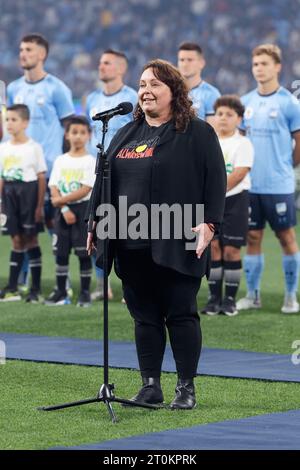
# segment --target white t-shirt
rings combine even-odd
[[[233,172],[235,168],[240,167],[246,167],[251,168],[253,164],[254,158],[254,150],[252,144],[248,138],[241,135],[237,130],[234,135],[230,137],[226,138],[219,138],[219,140],[224,157],[227,175],[229,175]],[[242,181],[229,191],[226,193],[226,197],[238,194],[245,190],[249,190],[251,186],[250,176],[248,172]]]
[[[60,192],[61,196],[65,196],[79,189],[84,185],[92,188],[95,181],[95,165],[96,161],[94,157],[88,154],[81,157],[73,157],[68,152],[56,158],[54,163],[49,182],[49,187],[56,186]],[[80,200],[73,202],[76,203],[86,201],[90,199],[91,192]]]
[[[42,148],[39,144],[32,139],[29,139],[28,141],[22,144],[13,144],[9,141],[0,144],[0,171],[1,177],[6,181],[16,181],[29,182],[36,181],[38,173],[46,172],[47,168]]]

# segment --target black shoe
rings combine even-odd
[[[179,379],[176,386],[175,391],[176,394],[174,399],[170,405],[170,408],[174,410],[177,409],[182,409],[187,410],[195,408],[196,404],[195,391],[193,379]]]
[[[60,290],[55,290],[55,291],[51,293],[49,297],[44,301],[45,305],[50,306],[57,306],[68,305],[72,303],[68,297],[66,292],[58,291]]]
[[[42,298],[39,292],[39,291],[31,289],[25,300],[26,303],[30,303],[35,304],[41,303],[43,299]]]
[[[164,399],[163,394],[160,383],[160,378],[148,378],[142,377],[143,385],[139,392],[132,398],[129,400],[134,402],[150,404],[159,404],[163,403]],[[125,404],[122,406],[130,406],[129,404]]]
[[[91,297],[89,291],[82,291],[79,296],[77,304],[78,307],[90,307],[91,305]]]
[[[210,296],[206,305],[201,311],[201,313],[208,314],[206,315],[214,316],[219,314],[221,310],[220,303],[220,299],[215,296]]]
[[[236,306],[235,300],[231,297],[225,297],[223,301],[221,306],[221,310],[225,315],[230,316],[234,316],[238,314],[239,313]]]

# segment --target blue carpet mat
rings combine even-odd
[[[243,419],[220,422],[186,428],[147,434],[120,439],[90,444],[85,444],[70,448],[57,448],[61,449],[92,450],[204,450],[300,450],[300,410],[293,410],[283,413],[277,413],[258,416]]]
[[[291,355],[279,355],[231,350],[213,349],[205,348],[202,353],[198,370],[198,374],[204,375],[237,378],[246,378],[288,382],[300,382],[300,365],[296,366],[291,361]],[[6,343],[6,353],[7,359],[15,359],[42,362],[97,366],[103,365],[102,341],[73,338],[52,337],[5,333],[0,333],[0,339]],[[138,369],[135,345],[130,342],[110,342],[109,351],[109,363],[112,368],[119,368]],[[169,345],[166,350],[163,366],[163,372],[175,372],[175,365]]]

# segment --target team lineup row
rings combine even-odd
[[[281,66],[281,51],[274,45],[263,45],[254,49],[252,56],[252,71],[258,87],[243,97],[221,96],[217,89],[203,80],[201,74],[206,62],[202,50],[197,44],[185,43],[180,46],[178,53],[178,67],[189,90],[189,95],[199,118],[211,123],[217,132],[224,156],[228,178],[224,222],[212,242],[212,266],[209,280],[210,298],[203,312],[212,315],[222,312],[234,316],[240,309],[261,308],[260,285],[264,261],[261,245],[266,221],[270,224],[281,244],[286,287],[282,312],[287,313],[299,312],[299,305],[296,297],[300,264],[299,251],[293,227],[296,223],[294,199],[294,168],[300,161],[300,109],[298,100],[278,83]],[[43,194],[46,186],[45,173],[49,182],[52,205],[57,208],[55,219],[55,243],[57,266],[57,288],[49,302],[55,304],[68,302],[66,291],[69,249],[74,246],[80,259],[81,291],[79,305],[89,305],[89,286],[92,267],[90,259],[86,254],[82,228],[83,214],[94,180],[94,156],[100,139],[101,125],[92,123],[91,117],[96,113],[115,106],[122,101],[129,101],[136,105],[146,84],[141,80],[138,94],[123,83],[127,65],[126,55],[111,49],[102,53],[99,64],[99,77],[103,86],[89,95],[86,100],[87,122],[82,118],[70,118],[74,113],[71,92],[65,84],[45,71],[44,66],[48,51],[47,41],[39,35],[28,35],[20,43],[20,63],[25,75],[7,87],[7,131],[12,138],[0,146],[1,178],[2,222],[13,238],[9,283],[0,296],[3,300],[14,297],[25,250],[28,254],[33,283],[29,301],[37,300],[40,289],[41,256],[36,233],[28,235],[33,227],[32,216],[37,223],[42,219]],[[235,303],[242,270],[240,249],[247,242],[247,251],[244,262],[248,290],[247,297]],[[111,118],[106,144],[107,149],[115,133],[133,118],[132,114]],[[53,211],[48,201],[45,212],[48,228],[52,229]],[[98,288],[95,296],[102,296],[102,270],[97,270]],[[25,193],[28,201],[26,208],[33,206],[32,214],[16,208],[19,202],[24,209]],[[64,155],[62,149],[64,130],[70,149]],[[159,104],[159,96],[152,85],[152,100]],[[24,104],[29,108],[30,117],[26,115]],[[222,297],[222,283],[226,289]],[[93,130],[90,139],[90,124]]]

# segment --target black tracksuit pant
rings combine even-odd
[[[201,279],[185,275],[172,269],[160,266],[153,262],[150,250],[138,249],[118,250],[117,260],[120,276],[122,280],[124,295],[129,311],[135,322],[135,336],[137,352],[142,377],[160,377],[161,369],[166,343],[166,328],[167,328],[179,378],[185,379],[195,377],[201,350],[202,339],[199,316],[197,310],[196,296],[201,284]]]

